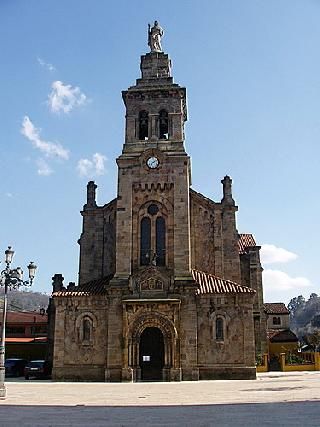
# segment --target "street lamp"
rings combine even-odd
[[[0,274],[0,285],[5,287],[4,288],[3,315],[2,320],[2,327],[0,347],[0,398],[4,399],[6,397],[5,376],[5,328],[7,308],[7,293],[8,289],[17,289],[21,286],[31,286],[34,278],[37,266],[32,262],[28,265],[29,275],[29,280],[24,282],[23,277],[23,272],[20,266],[14,269],[11,269],[10,266],[13,258],[14,252],[10,246],[5,252],[5,261],[6,267]]]

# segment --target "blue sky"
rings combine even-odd
[[[221,179],[228,173],[233,179],[234,196],[239,207],[238,231],[253,233],[263,248],[265,301],[288,301],[292,296],[319,291],[318,265],[319,213],[320,60],[319,51],[320,29],[320,2],[315,0],[213,0],[152,2],[148,1],[48,0],[44,1],[1,0],[0,5],[1,98],[1,127],[0,186],[1,204],[0,251],[4,251],[9,243],[16,251],[15,264],[24,267],[33,259],[39,267],[33,290],[51,292],[51,275],[62,272],[66,281],[77,281],[78,263],[78,239],[81,232],[80,210],[85,202],[85,186],[90,178],[98,184],[98,202],[103,204],[115,197],[117,177],[115,159],[121,152],[124,133],[124,108],[120,92],[134,83],[139,74],[140,55],[149,51],[146,42],[147,23],[157,19],[164,28],[163,48],[173,60],[173,74],[176,82],[187,87],[189,118],[186,128],[186,148],[192,158],[193,188],[218,201],[221,197]]]

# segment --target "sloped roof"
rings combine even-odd
[[[47,337],[6,337],[5,340],[6,343],[46,343],[47,341]]]
[[[284,303],[265,303],[264,306],[264,310],[266,314],[289,314],[289,310],[287,308]]]
[[[7,313],[6,322],[7,324],[20,323],[47,323],[48,319],[48,317],[46,314],[42,315],[36,312],[20,312],[8,311]],[[0,322],[1,324],[1,319]]]
[[[253,235],[251,234],[239,234],[238,245],[239,253],[241,254],[245,253],[247,248],[256,246],[256,243]]]
[[[197,285],[196,294],[199,295],[209,294],[238,293],[245,293],[254,294],[255,290],[245,286],[237,284],[229,280],[223,279],[210,274],[193,269],[191,270],[192,276]],[[106,289],[111,277],[109,277],[92,281],[80,286],[77,286],[71,289],[64,289],[60,291],[53,292],[52,296],[62,297],[83,296],[102,295],[106,294]]]
[[[198,192],[191,188],[190,189],[190,196],[193,197],[193,196],[198,198],[199,199],[200,199],[213,207],[218,204],[211,199]]]
[[[274,343],[279,342],[297,342],[298,340],[297,336],[289,329],[282,330],[278,330],[268,329],[267,332],[267,337],[269,341]]]
[[[106,285],[109,283],[110,277],[104,277],[106,278],[99,279],[92,281],[86,283],[79,286],[76,286],[70,289],[63,289],[60,291],[53,292],[51,296],[66,296],[64,297],[73,296],[83,296],[102,295],[106,293]]]
[[[229,280],[223,279],[207,273],[193,269],[191,272],[194,280],[198,286],[196,293],[199,295],[208,294],[237,293],[245,293],[254,294],[255,290],[245,286],[237,284]]]

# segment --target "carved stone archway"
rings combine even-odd
[[[162,380],[167,381],[177,381],[181,380],[180,365],[180,361],[178,355],[178,338],[176,329],[173,323],[168,318],[157,312],[141,313],[138,318],[133,322],[129,330],[128,339],[128,365],[133,371],[133,378],[136,382],[141,380],[141,371],[139,362],[140,346],[140,339],[143,332],[146,328],[157,328],[162,332],[164,343],[164,366],[162,372]]]

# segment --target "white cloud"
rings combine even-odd
[[[307,288],[312,286],[310,280],[304,277],[290,277],[287,273],[277,270],[267,269],[263,271],[263,283],[265,291],[280,291],[278,292],[285,291],[295,289],[299,293],[301,288]]]
[[[43,67],[47,69],[51,72],[57,71],[56,70],[56,68],[50,63],[48,63],[41,58],[39,57],[38,56],[37,60],[39,64]]]
[[[54,81],[52,84],[52,90],[48,97],[48,104],[51,111],[55,113],[61,113],[59,112],[68,113],[73,109],[78,106],[84,105],[87,101],[86,94],[82,93],[79,87],[73,87],[70,85],[65,85],[60,81]]]
[[[262,245],[260,253],[262,262],[263,264],[284,263],[297,259],[298,257],[296,254],[287,250],[276,246],[271,244],[266,244]]]
[[[60,144],[47,141],[41,139],[40,134],[41,129],[36,128],[28,116],[24,116],[22,124],[21,132],[25,137],[31,141],[33,146],[38,149],[47,157],[55,157],[66,160],[69,158],[69,151]]]
[[[52,174],[53,172],[49,165],[44,159],[40,158],[37,162],[38,169],[37,171],[39,175],[44,176],[48,176]]]
[[[13,198],[13,194],[11,192],[7,192],[6,194],[5,192],[6,197],[11,198]]]
[[[80,159],[77,166],[78,171],[80,176],[85,177],[83,176],[90,177],[98,175],[102,175],[106,172],[105,165],[105,161],[107,160],[106,156],[103,155],[98,153],[96,153],[92,156],[92,160],[86,159]]]

